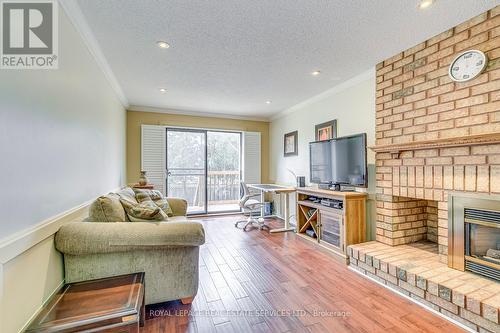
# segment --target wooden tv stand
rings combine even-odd
[[[343,258],[347,263],[348,259],[346,251],[348,245],[365,242],[366,238],[366,200],[367,194],[359,192],[342,192],[307,187],[303,188],[297,188],[297,235],[313,241]],[[327,199],[342,201],[343,208],[341,209],[330,207],[308,200],[311,196],[320,199]],[[314,237],[309,236],[305,231],[309,229],[314,231]]]

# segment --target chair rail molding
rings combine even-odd
[[[57,232],[57,231],[63,224],[75,221],[84,218],[90,205],[95,200],[93,199],[47,219],[33,226],[15,233],[10,236],[0,240],[0,265],[6,263],[19,255]],[[121,187],[111,190],[112,193],[118,191]]]
[[[0,241],[0,264],[4,264],[45,239],[56,233],[57,231],[63,224],[74,221],[85,213],[92,201],[88,201],[65,212],[45,220],[31,227],[14,234]]]

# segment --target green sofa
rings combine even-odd
[[[137,272],[145,272],[145,303],[152,304],[179,299],[186,303],[191,302],[198,290],[198,276],[199,246],[205,242],[204,228],[199,222],[189,222],[186,217],[187,203],[184,199],[167,198],[174,215],[164,222],[129,222],[125,214],[117,210],[121,207],[119,197],[128,196],[129,201],[134,192],[127,188],[98,198],[91,206],[89,216],[85,222],[73,222],[62,226],[55,236],[55,243],[57,250],[63,253],[64,259],[66,283],[82,281]],[[108,221],[110,217],[119,221]]]

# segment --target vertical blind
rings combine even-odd
[[[164,126],[148,125],[141,125],[141,170],[147,172],[147,177],[150,183],[154,184],[156,189],[160,191],[166,196],[166,129]]]
[[[243,132],[243,181],[250,184],[253,183],[261,183],[261,132]]]

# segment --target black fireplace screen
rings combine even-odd
[[[466,269],[494,279],[499,280],[500,274],[500,212],[474,209],[467,209],[466,207],[464,216],[465,218],[465,253]]]
[[[500,264],[500,229],[479,224],[467,223],[468,225],[466,239],[466,255],[485,260],[493,263]]]

